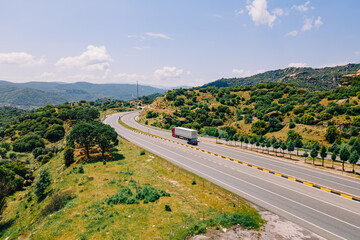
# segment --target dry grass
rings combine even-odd
[[[245,201],[225,190],[186,171],[181,169],[162,159],[147,152],[145,155],[140,155],[141,149],[123,139],[118,148],[119,152],[125,155],[125,160],[109,162],[105,165],[101,162],[82,164],[85,173],[81,174],[71,168],[64,169],[60,155],[45,165],[49,170],[53,179],[52,190],[48,197],[38,204],[35,197],[30,188],[9,198],[8,208],[6,209],[3,222],[15,220],[12,224],[0,233],[0,238],[21,239],[149,239],[182,239],[189,226],[204,219],[210,219],[221,212],[254,211]],[[104,201],[108,196],[114,194],[123,186],[131,186],[132,182],[142,186],[147,185],[162,189],[171,194],[171,197],[162,197],[155,203],[128,205],[108,205]],[[41,211],[50,201],[50,196],[63,191],[71,191],[75,198],[71,200],[60,210],[47,216],[43,217]],[[163,208],[167,203],[173,211],[169,212]],[[191,184],[195,178],[197,185]]]

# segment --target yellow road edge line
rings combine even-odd
[[[132,130],[132,131],[141,133],[142,134],[161,139],[172,142],[178,144],[200,151],[207,153],[233,161],[236,163],[240,163],[246,166],[249,166],[249,164],[245,162],[241,162],[237,160],[227,157],[214,153],[195,147],[172,140],[162,137],[157,136],[152,134],[144,133],[139,130]],[[335,191],[336,191],[339,196],[347,198],[353,200],[355,200],[359,201],[360,199],[359,197],[342,193],[338,191],[334,190]],[[275,172],[273,174],[281,177],[285,175],[287,179],[294,181],[297,181],[297,179],[292,177]],[[266,169],[253,165],[251,165],[252,168],[259,169],[265,172],[270,173],[270,170]],[[332,191],[330,189],[316,185],[320,188],[318,189],[331,193]],[[309,186],[314,187],[314,184],[309,182],[303,181],[301,180],[304,185],[308,185]]]

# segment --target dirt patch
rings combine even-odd
[[[264,227],[264,231],[247,230],[239,226],[235,226],[229,229],[223,229],[219,230],[209,229],[207,233],[203,235],[200,235],[189,238],[189,240],[203,240],[207,239],[216,240],[235,240],[242,239],[251,240],[255,239],[262,240],[300,240],[304,239],[315,240],[325,240],[325,239],[314,233],[306,229],[275,214],[268,211],[261,211],[262,218],[266,220],[267,222]]]

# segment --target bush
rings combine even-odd
[[[145,151],[144,150],[140,152],[140,156],[145,155]]]
[[[16,160],[17,158],[17,154],[12,152],[12,153],[9,154],[9,158],[12,160]]]
[[[290,122],[289,125],[290,130],[291,129],[295,128],[295,126],[296,126],[294,122]]]
[[[40,199],[44,197],[45,195],[45,191],[47,187],[51,184],[51,177],[49,172],[45,169],[44,169],[40,171],[40,173],[39,177],[34,186],[35,190],[35,195]]]
[[[105,200],[107,204],[134,204],[139,202],[135,199],[134,199],[132,191],[131,192],[130,188],[126,187],[126,188],[121,189],[115,194],[111,196],[110,196]]]
[[[192,181],[192,185],[196,185],[196,180],[194,178]]]
[[[8,151],[12,150],[11,149],[11,144],[7,142],[2,142],[0,145],[0,147],[6,149]]]
[[[45,144],[44,142],[39,135],[33,134],[29,134],[19,138],[13,142],[12,147],[13,145],[13,150],[17,152],[30,152],[34,150],[35,148],[39,147],[44,148]]]
[[[42,216],[46,216],[50,214],[59,210],[65,206],[67,202],[73,198],[71,193],[70,191],[66,191],[66,192],[57,193],[51,197],[50,201],[41,212]]]
[[[172,211],[170,205],[166,204],[165,207],[165,211],[170,211],[168,212]]]
[[[60,140],[64,137],[65,133],[64,127],[58,124],[55,124],[49,127],[44,135],[45,138],[51,142],[56,142]]]
[[[74,164],[74,149],[69,147],[67,147],[65,148],[64,157],[64,162],[66,167],[69,167],[73,162]]]

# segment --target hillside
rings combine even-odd
[[[21,88],[4,86],[0,86],[0,106],[9,106],[16,107],[24,109],[30,109],[35,108],[49,104],[59,104],[68,101],[68,98],[57,93],[52,93],[30,88]]]
[[[340,87],[327,92],[313,92],[298,88],[285,83],[275,83],[271,82],[250,86],[217,88],[213,87],[190,89],[180,89],[169,91],[162,97],[158,98],[142,112],[141,118],[143,123],[168,129],[174,126],[181,126],[199,130],[200,133],[213,136],[219,130],[220,137],[230,139],[243,136],[251,138],[255,136],[263,136],[270,138],[275,136],[278,140],[287,141],[291,138],[298,137],[303,141],[304,146],[309,147],[316,141],[327,146],[335,141],[347,141],[351,138],[359,138],[360,124],[360,107],[358,103],[360,94],[360,77],[355,77],[350,87]],[[329,129],[333,129],[333,135],[329,136],[325,135]]]
[[[226,87],[246,85],[254,85],[259,83],[272,82],[276,82],[291,83],[295,86],[301,88],[307,89],[311,91],[327,91],[335,88],[339,85],[340,80],[343,75],[356,73],[360,68],[360,64],[348,64],[348,65],[332,67],[318,68],[309,68],[311,67],[300,68],[290,67],[288,68],[270,71],[252,76],[248,77],[240,78],[229,78],[227,79],[223,78],[219,80],[206,84],[202,86],[203,88],[211,86],[218,87]]]
[[[20,107],[21,108],[33,108],[45,106],[47,104],[59,104],[65,102],[74,102],[82,100],[93,101],[97,99],[106,98],[124,100],[130,100],[136,98],[137,94],[137,88],[135,84],[94,84],[85,82],[71,83],[39,82],[15,83],[4,81],[0,81],[0,105]],[[156,93],[163,93],[164,90],[148,86],[139,85],[139,96],[145,96]]]
[[[114,129],[100,122],[98,117],[107,113],[135,109],[129,103],[120,101],[92,102],[81,101],[77,103],[48,106],[34,110],[9,124],[0,135],[0,176],[7,176],[0,178],[0,239],[185,239],[189,236],[206,232],[207,228],[218,229],[227,228],[239,224],[243,228],[259,230],[264,223],[258,211],[241,198],[130,143],[118,137]],[[98,112],[107,108],[107,112]]]
[[[15,120],[20,116],[26,113],[27,113],[27,111],[20,109],[11,107],[7,107],[3,106],[4,107],[0,107],[0,127],[9,123]]]

